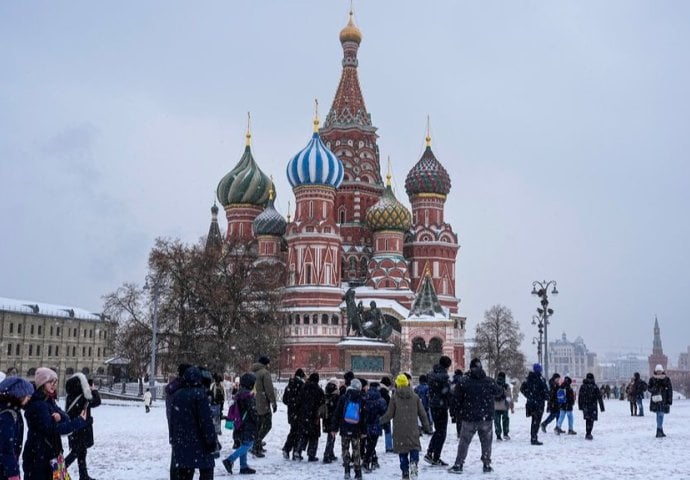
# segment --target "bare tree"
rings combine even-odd
[[[524,373],[525,356],[518,348],[524,336],[520,331],[520,325],[513,320],[512,311],[503,305],[494,305],[484,315],[484,320],[476,327],[476,344],[472,351],[473,356],[482,359],[487,366],[486,370],[495,377],[499,371],[503,371],[510,377],[522,377]]]

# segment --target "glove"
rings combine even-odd
[[[272,409],[273,413],[276,413],[277,411],[277,404],[275,403],[273,404],[272,405]]]

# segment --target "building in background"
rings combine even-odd
[[[102,315],[78,308],[5,298],[0,298],[0,370],[6,373],[18,375],[31,380],[37,367],[49,367],[59,374],[60,387],[64,385],[66,377],[80,371],[88,376],[106,375],[106,361],[112,353],[111,345],[116,327],[115,323],[109,321]]]
[[[574,379],[581,380],[590,372],[594,374],[596,379],[599,377],[598,364],[596,360],[596,354],[588,351],[583,339],[579,336],[572,342],[567,339],[566,333],[563,333],[561,338],[553,342],[549,342],[548,350],[551,373],[559,373],[562,377],[567,375]]]

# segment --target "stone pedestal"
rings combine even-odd
[[[357,377],[374,378],[378,379],[382,376],[391,374],[391,352],[394,347],[394,344],[379,340],[371,339],[363,337],[347,337],[337,344],[337,346],[341,352],[341,367],[343,372],[352,371]]]

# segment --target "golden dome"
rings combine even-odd
[[[357,44],[361,43],[362,38],[362,34],[361,32],[354,23],[353,18],[353,13],[354,12],[350,11],[348,24],[341,31],[339,36],[341,44],[345,42],[350,41],[356,42]]]

